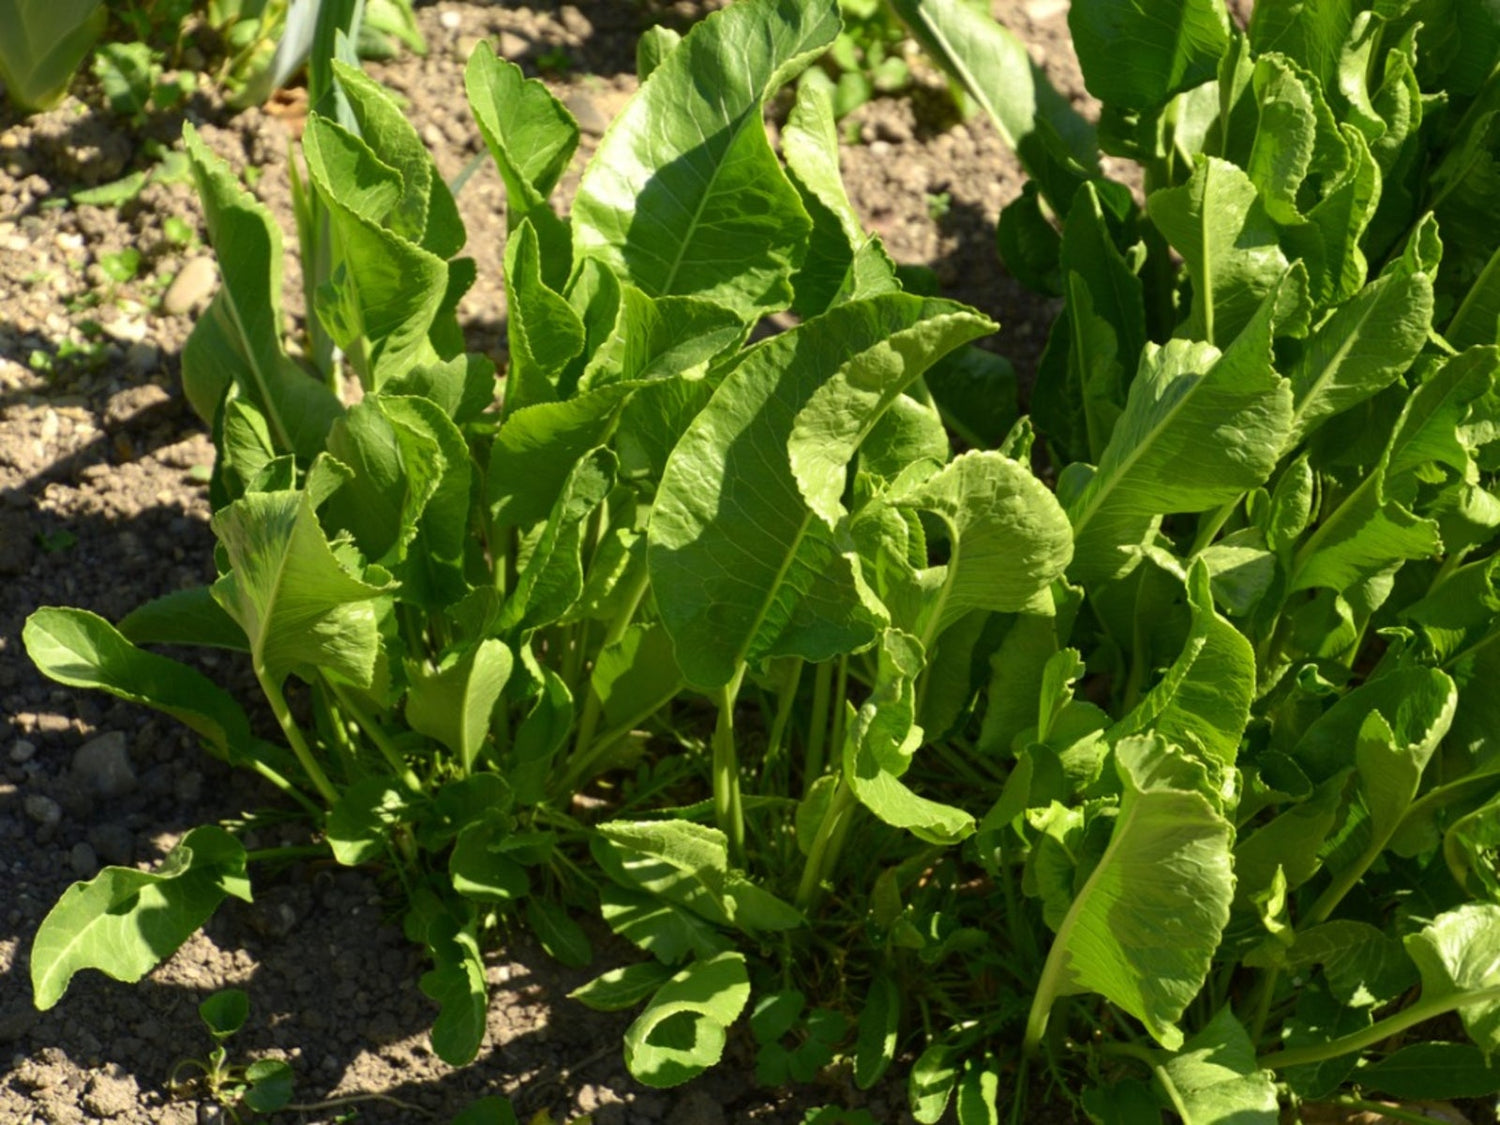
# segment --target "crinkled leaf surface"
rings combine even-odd
[[[1232,857],[1233,828],[1203,792],[1207,776],[1158,738],[1126,738],[1115,747],[1116,763],[1124,791],[1108,848],[1072,902],[1049,952],[1034,1003],[1048,1007],[1056,996],[1095,991],[1140,1019],[1161,1045],[1174,1050],[1183,1045],[1183,1034],[1175,1025],[1202,986],[1228,920],[1234,885]]]
[[[1183,1125],[1277,1125],[1279,1105],[1273,1074],[1257,1067],[1255,1048],[1248,1034],[1227,1005],[1162,1066],[1162,1073],[1175,1092],[1174,1104],[1182,1110]]]
[[[1172,95],[1202,83],[1216,76],[1219,60],[1229,46],[1230,23],[1227,11],[1220,0],[1157,0],[1123,3],[1113,0],[1076,0],[1070,5],[1068,22],[1089,92],[1104,103],[1145,112],[1162,106]]]
[[[828,525],[814,515],[798,480],[817,489],[816,508],[836,514],[848,462],[881,411],[937,357],[986,330],[989,323],[956,305],[895,294],[842,305],[747,352],[693,421],[669,457],[648,527],[652,590],[688,682],[710,689],[728,683],[740,665],[768,655],[798,655],[817,662],[874,640],[877,617],[859,596],[852,572]],[[788,452],[796,431],[805,460],[794,475]]]
[[[1427,1001],[1466,993],[1485,994],[1485,999],[1459,1007],[1459,1015],[1469,1036],[1488,1055],[1500,1051],[1500,905],[1489,903],[1470,903],[1443,914],[1421,931],[1405,938],[1406,950],[1417,964],[1422,980],[1422,1000]]]
[[[213,528],[228,555],[232,569],[214,585],[214,596],[245,631],[258,672],[278,686],[293,669],[303,665],[330,670],[359,685],[370,685],[379,648],[374,600],[387,592],[389,586],[371,584],[354,577],[339,563],[320,527],[308,493],[285,491],[248,494],[213,516]]]

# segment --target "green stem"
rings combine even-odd
[[[735,742],[733,714],[735,702],[746,667],[741,663],[729,683],[720,688],[717,694],[718,716],[712,743],[712,777],[716,822],[728,837],[730,861],[743,869],[745,863],[745,830],[739,780],[739,766]]]
[[[1200,516],[1196,534],[1188,553],[1189,560],[1195,558],[1212,543],[1214,539],[1235,511],[1241,501],[1237,498],[1214,511]]]
[[[762,770],[763,776],[767,776],[781,765],[782,750],[786,732],[794,707],[804,665],[803,658],[793,657],[790,662],[786,676],[778,692],[777,706],[768,737]],[[787,791],[787,787],[783,785],[768,786],[774,791]]]
[[[813,697],[803,779],[803,791],[804,797],[823,771],[824,752],[828,731],[828,704],[832,683],[833,665],[825,662],[816,666]]]
[[[580,719],[572,753],[570,757],[570,775],[576,772],[576,766],[587,760],[602,711],[602,703],[590,680],[585,705]],[[600,652],[619,641],[626,632],[649,585],[649,573],[643,565],[635,579],[624,604],[613,620],[601,643]]]
[[[331,853],[328,844],[316,845],[291,845],[253,850],[246,853],[246,864],[315,856],[328,857]]]
[[[414,791],[420,792],[423,787],[419,779],[389,736],[379,725],[378,721],[361,707],[359,703],[337,682],[325,676],[324,681],[341,706],[372,741],[393,771]]]
[[[848,676],[848,654],[839,657],[833,697],[830,702],[833,712],[832,716],[829,751],[835,763],[841,760],[848,709],[847,704]]]
[[[258,760],[252,760],[251,767],[262,777],[295,801],[316,818],[321,816],[323,812],[317,805],[292,782],[272,767]]]
[[[262,690],[298,761],[321,796],[330,807],[337,803],[339,794],[315,759],[307,742],[292,716],[284,695],[279,684],[273,683],[261,668],[257,667],[255,671]]]
[[[1283,1069],[1317,1063],[1360,1051],[1400,1034],[1419,1024],[1469,1005],[1500,1001],[1500,985],[1486,988],[1424,1000],[1358,1031],[1324,1043],[1286,1049],[1259,1057],[1256,1064],[1263,1069]]]
[[[844,779],[840,777],[825,809],[804,865],[795,900],[797,908],[806,913],[814,904],[822,883],[837,861],[843,834],[840,830],[841,822],[851,819],[847,815],[857,803],[853,793]]]

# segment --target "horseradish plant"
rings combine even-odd
[[[1496,36],[1422,34],[1411,4],[1325,19],[1265,0],[1246,38],[1214,0],[1173,0],[1147,19],[1123,0],[1076,2],[1072,22],[1090,86],[1106,105],[1097,133],[1070,113],[1008,36],[964,3],[896,5],[1012,138],[1036,185],[1001,221],[1010,256],[1067,297],[1033,401],[1057,488],[1034,477],[1030,420],[956,455],[941,419],[990,417],[999,390],[966,348],[995,325],[962,305],[910,295],[843,195],[829,84],[804,79],[774,151],[762,123],[766,101],[828,47],[840,28],[832,0],[743,0],[692,29],[642,40],[640,90],[602,140],[565,221],[549,200],[577,145],[577,126],[547,90],[481,46],[467,73],[471,106],[506,186],[509,362],[499,394],[490,363],[464,351],[454,312],[473,276],[452,196],[394,103],[353,68],[336,71],[355,128],[315,114],[303,142],[310,190],[329,216],[333,255],[313,311],[363,389],[355,403],[293,360],[280,335],[280,233],[192,134],[187,140],[226,284],[184,352],[185,391],[215,431],[216,583],[146,605],[115,626],[79,610],[41,609],[27,626],[28,650],[51,676],[167,709],[302,806],[340,863],[378,863],[403,884],[409,935],[430,949],[435,1048],[455,1063],[473,1057],[486,1029],[482,942],[492,923],[519,916],[565,961],[591,957],[571,910],[592,910],[646,955],[578,990],[595,1008],[640,1010],[624,1041],[632,1074],[668,1086],[711,1066],[746,1009],[764,1081],[805,1078],[841,1054],[866,1088],[909,1052],[912,1112],[934,1122],[953,1104],[964,1125],[1022,1112],[1028,1067],[1046,1065],[1098,1121],[1274,1122],[1282,1101],[1449,1096],[1494,1088],[1500,913],[1493,850],[1500,777],[1487,684],[1497,628],[1493,582],[1497,231],[1477,217],[1493,173]],[[250,895],[243,846],[212,826],[194,830],[155,873],[115,868],[69,890],[38,933],[31,965],[39,1004],[54,1004],[79,967],[136,980],[231,895]],[[245,652],[280,730],[262,738],[239,705],[197,673],[140,646],[210,642]],[[1147,164],[1147,208],[1098,175],[1098,143]],[[1473,1041],[1392,1046],[1411,1027],[1453,1011]],[[754,326],[790,308],[796,326],[751,344]]]

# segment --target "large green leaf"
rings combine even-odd
[[[1089,92],[1107,105],[1146,112],[1163,106],[1171,96],[1216,77],[1219,60],[1229,47],[1230,22],[1222,0],[1154,0],[1149,5],[1133,0],[1074,0],[1069,9],[1069,25]]]
[[[1355,5],[1352,0],[1323,0],[1312,5],[1298,0],[1261,0],[1252,9],[1249,30],[1250,41],[1257,54],[1277,52],[1287,55],[1312,72],[1325,88],[1332,86],[1342,50],[1352,26]]]
[[[335,342],[345,350],[367,389],[379,389],[387,379],[407,373],[417,363],[437,358],[428,336],[444,303],[449,284],[449,268],[445,259],[420,244],[407,216],[399,210],[405,196],[399,171],[382,162],[364,140],[327,118],[314,114],[309,119],[302,139],[310,180],[329,211],[334,247],[333,272],[316,293],[317,314]]]
[[[1444,913],[1419,933],[1407,936],[1404,942],[1422,977],[1422,1002],[1459,999],[1473,994],[1475,1002],[1463,1003],[1458,1013],[1470,1037],[1489,1056],[1500,1050],[1500,905],[1492,903],[1472,903]]]
[[[1172,1106],[1179,1111],[1184,1125],[1275,1125],[1279,1118],[1279,1106],[1274,1075],[1257,1067],[1255,1048],[1251,1038],[1227,1005],[1158,1070],[1161,1080],[1170,1087]]]
[[[658,989],[650,1002],[625,1033],[625,1062],[633,1077],[647,1085],[660,1088],[679,1085],[718,1062],[726,1043],[727,1031],[749,1000],[750,986],[743,953],[727,952],[691,963]]]
[[[23,112],[47,109],[63,97],[78,67],[106,27],[108,9],[98,0],[69,0],[59,3],[42,0],[3,0],[0,5],[0,76],[8,99]]]
[[[791,298],[790,278],[812,224],[774,155],[763,126],[763,103],[776,89],[825,50],[840,29],[836,7],[785,0],[747,0],[702,19],[653,72],[606,133],[581,182],[573,208],[574,249],[580,257],[597,257],[651,296],[696,295],[719,301],[749,319],[787,305]]]
[[[41,924],[31,947],[30,970],[36,1006],[44,1011],[57,1004],[77,970],[93,967],[120,981],[136,982],[169,956],[203,924],[227,895],[251,901],[250,883],[245,874],[246,852],[236,839],[220,828],[208,825],[188,832],[153,872],[110,865],[87,883],[75,883],[66,891]]]
[[[489,730],[491,713],[511,673],[514,661],[510,651],[499,639],[489,638],[467,651],[456,654],[434,669],[409,669],[410,686],[405,708],[406,721],[416,730],[443,743],[457,756],[465,773],[471,767]]]
[[[245,631],[258,673],[278,686],[293,669],[310,667],[330,670],[359,685],[371,684],[379,642],[374,601],[390,587],[368,583],[351,575],[336,558],[318,523],[311,497],[305,492],[250,493],[213,516],[213,527],[233,568],[214,585],[215,598]]]
[[[332,391],[293,364],[282,348],[281,290],[283,261],[281,232],[268,210],[235,180],[225,163],[207,149],[190,123],[184,126],[184,144],[193,171],[208,230],[223,274],[223,286],[190,337],[184,356],[184,391],[203,420],[212,424],[224,394],[231,384],[264,415],[278,453],[295,453],[306,461],[320,452],[328,427],[343,409]]]
[[[1234,764],[1256,690],[1256,661],[1252,644],[1214,609],[1208,568],[1201,560],[1193,564],[1185,579],[1192,624],[1180,655],[1141,702],[1107,733],[1112,741],[1128,735],[1153,731],[1225,768]]]
[[[841,553],[828,524],[813,512],[837,518],[846,467],[864,436],[893,399],[939,356],[990,328],[986,320],[954,304],[894,294],[848,303],[749,350],[692,422],[668,460],[648,527],[652,590],[688,682],[711,689],[728,683],[741,665],[769,655],[799,655],[818,662],[874,640],[878,616],[860,599],[849,560]],[[796,432],[800,459],[795,473],[787,452]]]
[[[963,0],[892,0],[892,5],[933,59],[955,76],[983,108],[1057,214],[1066,214],[1078,187],[1098,171],[1098,152],[1093,128],[1052,85],[1019,38],[988,15],[987,11]]]
[[[204,736],[220,754],[234,762],[245,763],[251,755],[253,741],[248,719],[237,701],[198,671],[174,660],[138,649],[104,619],[81,609],[43,607],[30,614],[22,633],[28,654],[45,675],[69,686],[102,690],[121,699],[149,706],[173,716]]]
[[[1187,328],[1191,337],[1222,346],[1234,339],[1286,273],[1290,261],[1281,246],[1281,230],[1269,214],[1252,181],[1240,168],[1216,157],[1206,157],[1183,186],[1156,190],[1148,199],[1149,216],[1183,259],[1193,283],[1193,301]]]
[[[1093,582],[1121,575],[1134,563],[1133,549],[1148,539],[1160,514],[1201,511],[1232,502],[1267,479],[1279,458],[1293,409],[1290,387],[1272,368],[1270,307],[1277,297],[1271,296],[1241,337],[1223,354],[1207,343],[1172,340],[1163,346],[1147,345],[1122,415],[1091,479],[1067,506],[1076,536],[1072,575],[1080,581]]]
[[[919,582],[928,593],[920,624],[923,647],[929,649],[944,630],[972,611],[1037,612],[1036,599],[1043,598],[1042,612],[1051,608],[1050,585],[1061,576],[1072,556],[1072,528],[1050,491],[1025,466],[998,453],[968,452],[913,488],[895,492],[889,502],[935,514],[949,530],[947,563],[920,571]]]
[[[1143,1022],[1160,1044],[1173,1050],[1183,1046],[1183,1033],[1174,1025],[1201,989],[1228,918],[1234,885],[1231,845],[1235,830],[1205,794],[1207,774],[1157,737],[1123,739],[1115,748],[1115,760],[1124,792],[1108,848],[1074,899],[1052,943],[1034,999],[1027,1040],[1037,1041],[1055,997],[1096,991]]]
[[[484,963],[473,921],[461,926],[446,913],[428,922],[424,938],[435,967],[424,973],[419,982],[422,992],[438,1003],[441,1009],[431,1031],[432,1046],[438,1057],[451,1066],[462,1066],[472,1061],[477,1054],[485,1033],[488,998]]]
[[[1431,280],[1425,272],[1398,270],[1377,279],[1336,311],[1316,329],[1288,373],[1296,403],[1287,444],[1288,450],[1333,416],[1375,395],[1402,375],[1425,344],[1431,323],[1433,301]]]

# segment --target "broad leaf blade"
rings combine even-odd
[[[220,828],[209,826],[190,830],[153,872],[109,866],[87,883],[77,883],[68,889],[42,922],[31,948],[31,976],[36,1006],[44,1011],[57,1004],[77,970],[93,967],[118,980],[134,983],[173,953],[207,919],[227,894],[250,901],[250,886],[245,874],[245,851],[238,841]]]
[[[792,296],[789,281],[811,223],[769,146],[762,120],[763,103],[778,87],[825,50],[840,29],[834,6],[790,4],[782,0],[749,0],[704,18],[659,65],[608,131],[581,182],[573,210],[574,248],[579,257],[597,257],[651,296],[698,295],[721,302],[747,319],[786,306]]]

